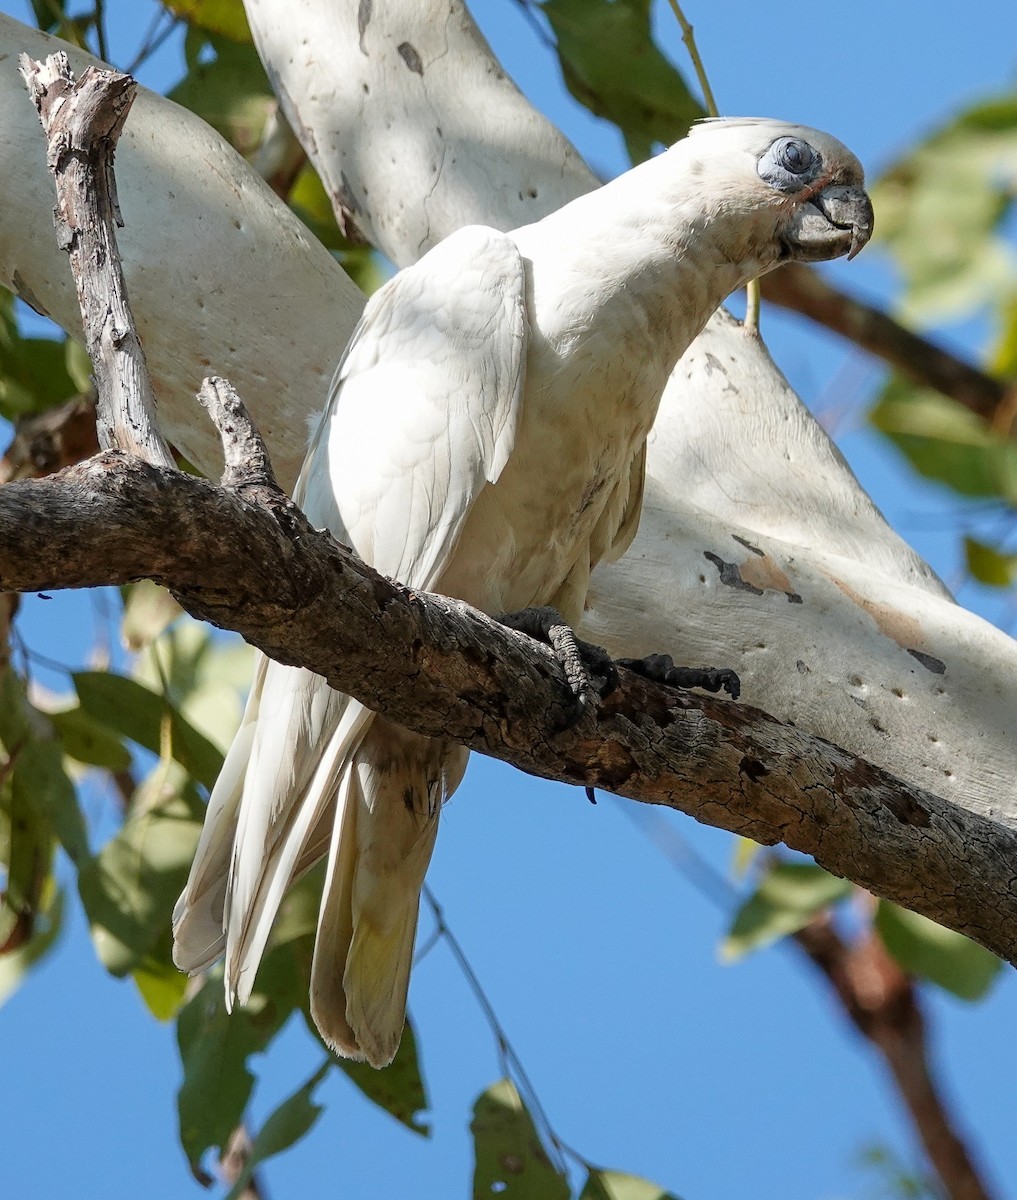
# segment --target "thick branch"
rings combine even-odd
[[[815,269],[789,264],[761,279],[763,297],[775,303],[798,313],[839,334],[888,363],[916,385],[935,389],[990,421],[1009,393],[1006,385],[981,371],[955,355],[904,327],[882,310],[848,295],[829,284]]]
[[[571,702],[553,655],[457,601],[417,593],[382,578],[310,524],[286,497],[262,481],[242,482],[232,491],[109,452],[47,480],[8,484],[0,493],[0,590],[28,590],[120,584],[146,575],[170,587],[194,616],[236,630],[281,662],[306,666],[397,722],[429,736],[445,736],[545,777],[603,788],[645,802],[665,804],[768,845],[779,841],[812,855],[830,870],[973,937],[1003,957],[1017,960],[1017,831],[893,778],[864,761],[747,706],[680,693],[624,673],[622,685],[575,728],[561,728]]]
[[[990,1194],[962,1138],[931,1066],[924,1019],[914,984],[887,951],[877,933],[872,929],[850,945],[837,934],[828,913],[823,913],[796,934],[795,939],[815,965],[827,976],[851,1022],[882,1056],[928,1156],[950,1200],[989,1200]]]
[[[66,55],[58,52],[41,63],[22,54],[19,67],[48,139],[47,161],[57,188],[55,219],[59,243],[69,254],[83,320],[86,346],[96,371],[98,396],[97,419],[101,447],[120,447],[159,466],[173,466],[173,459],[157,427],[154,395],[137,329],[128,305],[115,228],[122,225],[113,170],[114,152],[138,87],[133,79],[120,73],[88,67],[76,83]]]

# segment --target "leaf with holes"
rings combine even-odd
[[[569,1200],[571,1192],[568,1182],[552,1164],[538,1136],[533,1121],[513,1083],[504,1079],[489,1087],[475,1102],[471,1124],[475,1153],[473,1200],[491,1200],[494,1196],[504,1200]]]

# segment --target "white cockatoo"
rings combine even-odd
[[[374,294],[341,362],[294,495],[304,511],[381,572],[413,588],[456,596],[492,614],[551,605],[571,624],[580,620],[593,564],[621,555],[635,534],[641,506],[646,438],[666,382],[678,359],[728,293],[786,260],[823,260],[857,252],[871,234],[872,212],[858,161],[843,145],[820,131],[770,120],[705,121],[669,150],[536,223],[508,233],[472,226],[452,235]],[[175,960],[187,972],[203,969],[224,954],[227,1003],[246,1002],[286,887],[322,856],[328,856],[311,976],[311,1012],[324,1040],[340,1054],[383,1066],[394,1057],[402,1032],[420,894],[443,801],[458,786],[468,759],[463,747],[407,732],[304,670],[260,658],[242,724],[213,790],[191,874],[174,914]]]

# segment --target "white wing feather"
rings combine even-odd
[[[327,528],[379,571],[415,588],[433,589],[453,552],[467,514],[484,485],[496,481],[512,450],[523,388],[526,336],[523,263],[513,240],[495,231],[476,227],[461,230],[383,287],[369,303],[341,363],[294,495],[313,523]],[[227,947],[227,996],[247,999],[280,901],[298,866],[306,869],[306,840],[328,814],[374,715],[312,673],[260,659],[243,723],[209,801],[209,812],[189,881],[175,911],[175,958],[183,969],[200,969]],[[341,855],[335,837],[330,850],[330,879]],[[337,813],[331,819],[345,830],[352,814]]]

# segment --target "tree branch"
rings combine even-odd
[[[789,263],[761,280],[763,297],[835,332],[888,363],[917,386],[933,388],[990,421],[1011,393],[1007,385],[973,366],[964,360],[903,326],[884,311],[832,287],[815,269]]]
[[[829,913],[821,913],[793,936],[809,958],[826,975],[850,1020],[883,1058],[926,1152],[950,1200],[989,1200],[991,1194],[960,1134],[936,1080],[930,1060],[923,1013],[914,984],[888,952],[875,930],[868,930],[853,944],[848,944],[836,933]]]
[[[310,524],[288,498],[260,476],[236,478],[227,489],[111,451],[45,480],[12,483],[0,490],[0,590],[30,591],[124,583],[147,576],[169,587],[193,616],[236,631],[279,661],[307,667],[387,717],[424,735],[449,738],[544,777],[607,789],[642,802],[665,804],[765,844],[780,842],[810,854],[831,871],[973,937],[1004,958],[1017,960],[1017,831],[901,781],[858,758],[751,708],[668,689],[622,671],[621,685],[575,727],[562,728],[573,706],[552,653],[458,601],[413,591],[383,578]]]
[[[154,393],[134,319],[128,304],[115,227],[122,225],[113,167],[114,152],[138,87],[133,79],[120,73],[88,67],[76,83],[66,55],[58,52],[41,63],[22,53],[19,67],[48,139],[47,161],[56,185],[57,200],[55,216],[59,244],[68,252],[84,326],[85,342],[98,379],[97,421],[100,447],[118,446],[156,465],[172,466],[174,460],[156,424]]]

